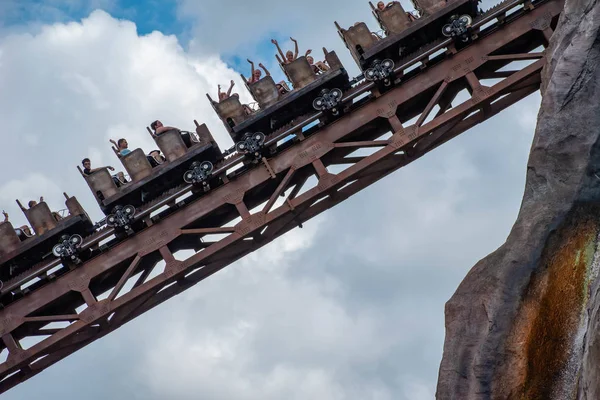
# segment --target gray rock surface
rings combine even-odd
[[[600,399],[600,298],[597,280],[577,282],[591,273],[592,265],[581,275],[555,280],[557,275],[552,272],[560,270],[556,252],[562,249],[561,258],[568,258],[572,236],[584,229],[586,237],[598,234],[596,223],[600,218],[595,206],[600,198],[600,133],[600,5],[597,0],[566,0],[565,8],[547,51],[547,65],[543,72],[542,103],[528,165],[525,192],[518,218],[505,244],[473,267],[446,306],[446,337],[440,370],[436,397],[441,400],[452,399]],[[544,308],[552,298],[548,294],[554,290],[563,294],[555,297],[568,300],[569,287],[577,288],[579,284],[586,284],[585,291],[590,294],[579,303],[561,303],[553,312],[574,315],[584,314],[577,307],[581,305],[586,312],[583,329],[586,337],[581,341],[575,341],[577,326],[562,327],[560,345],[546,343],[544,338],[551,337],[546,328],[554,329]],[[573,317],[564,318],[574,326]],[[578,252],[574,262],[580,262]]]

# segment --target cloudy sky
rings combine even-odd
[[[235,400],[322,399],[426,400],[433,398],[444,337],[444,304],[473,264],[503,243],[520,207],[526,163],[540,99],[538,93],[449,143],[283,237],[3,395],[5,400],[66,399],[196,399]],[[1,123],[0,208],[8,211],[14,224],[26,223],[13,200],[28,200],[43,195],[53,209],[64,208],[62,192],[77,196],[95,221],[102,215],[75,167],[83,157],[91,157],[95,166],[120,164],[109,149],[108,138],[127,137],[131,147],[151,148],[151,141],[144,128],[155,118],[182,128],[193,128],[193,119],[206,122],[223,148],[232,144],[204,95],[216,93],[216,85],[235,80],[241,96],[248,98],[238,74],[248,74],[247,58],[267,63],[276,72],[271,36],[288,46],[290,34],[319,55],[321,47],[335,49],[354,76],[358,72],[332,24],[335,19],[344,27],[364,19],[375,30],[368,4],[362,0],[347,0],[343,2],[304,1],[130,0],[0,0],[0,117]]]

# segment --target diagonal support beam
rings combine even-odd
[[[438,102],[448,86],[448,83],[445,79],[432,98],[427,105],[417,121],[415,125],[418,127],[422,126],[423,123],[427,118],[431,112],[434,107]]]
[[[132,274],[135,269],[138,265],[141,259],[141,258],[138,254],[131,263],[126,271],[120,279],[117,284],[113,289],[108,297],[108,301],[113,301],[116,297],[119,292],[123,287]]]
[[[262,212],[266,214],[269,212],[275,203],[278,197],[283,192],[294,175],[297,169],[291,167],[285,176],[282,181],[271,196],[269,200],[263,209]]]

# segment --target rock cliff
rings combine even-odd
[[[446,336],[436,395],[438,400],[513,399],[534,400],[600,399],[600,280],[598,274],[600,262],[600,4],[597,0],[566,0],[565,8],[547,51],[547,64],[543,72],[542,103],[528,165],[525,192],[518,218],[507,240],[499,249],[476,264],[468,274],[446,306]]]

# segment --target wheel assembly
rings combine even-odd
[[[390,86],[392,83],[392,76],[393,78],[395,63],[390,59],[384,59],[383,61],[377,60],[373,61],[370,68],[365,71],[365,78],[370,81],[383,83],[386,86]]]
[[[131,205],[125,206],[116,206],[111,214],[107,217],[106,221],[108,226],[114,227],[116,229],[128,231],[131,229],[131,223],[135,214],[135,207]]]
[[[237,152],[243,154],[253,157],[255,159],[260,159],[262,153],[262,149],[266,138],[264,134],[260,132],[254,133],[247,133],[243,136],[241,141],[237,142],[235,146]]]
[[[59,243],[54,246],[52,250],[53,255],[63,260],[70,261],[78,265],[81,261],[79,257],[80,249],[83,240],[81,236],[76,234],[70,236],[66,235],[61,236]]]
[[[442,30],[442,34],[447,37],[460,38],[464,41],[468,41],[467,33],[473,22],[473,18],[469,15],[465,14],[460,16],[456,15],[451,16],[449,22],[443,26]]]
[[[197,161],[192,163],[189,170],[184,174],[183,178],[186,183],[190,184],[208,186],[208,181],[212,173],[214,167],[212,163],[208,161],[201,162]]]
[[[319,97],[315,98],[313,102],[313,108],[318,111],[326,111],[330,113],[335,116],[339,115],[341,111],[341,102],[343,94],[342,90],[335,88],[330,90],[328,89],[324,89],[320,92]]]

